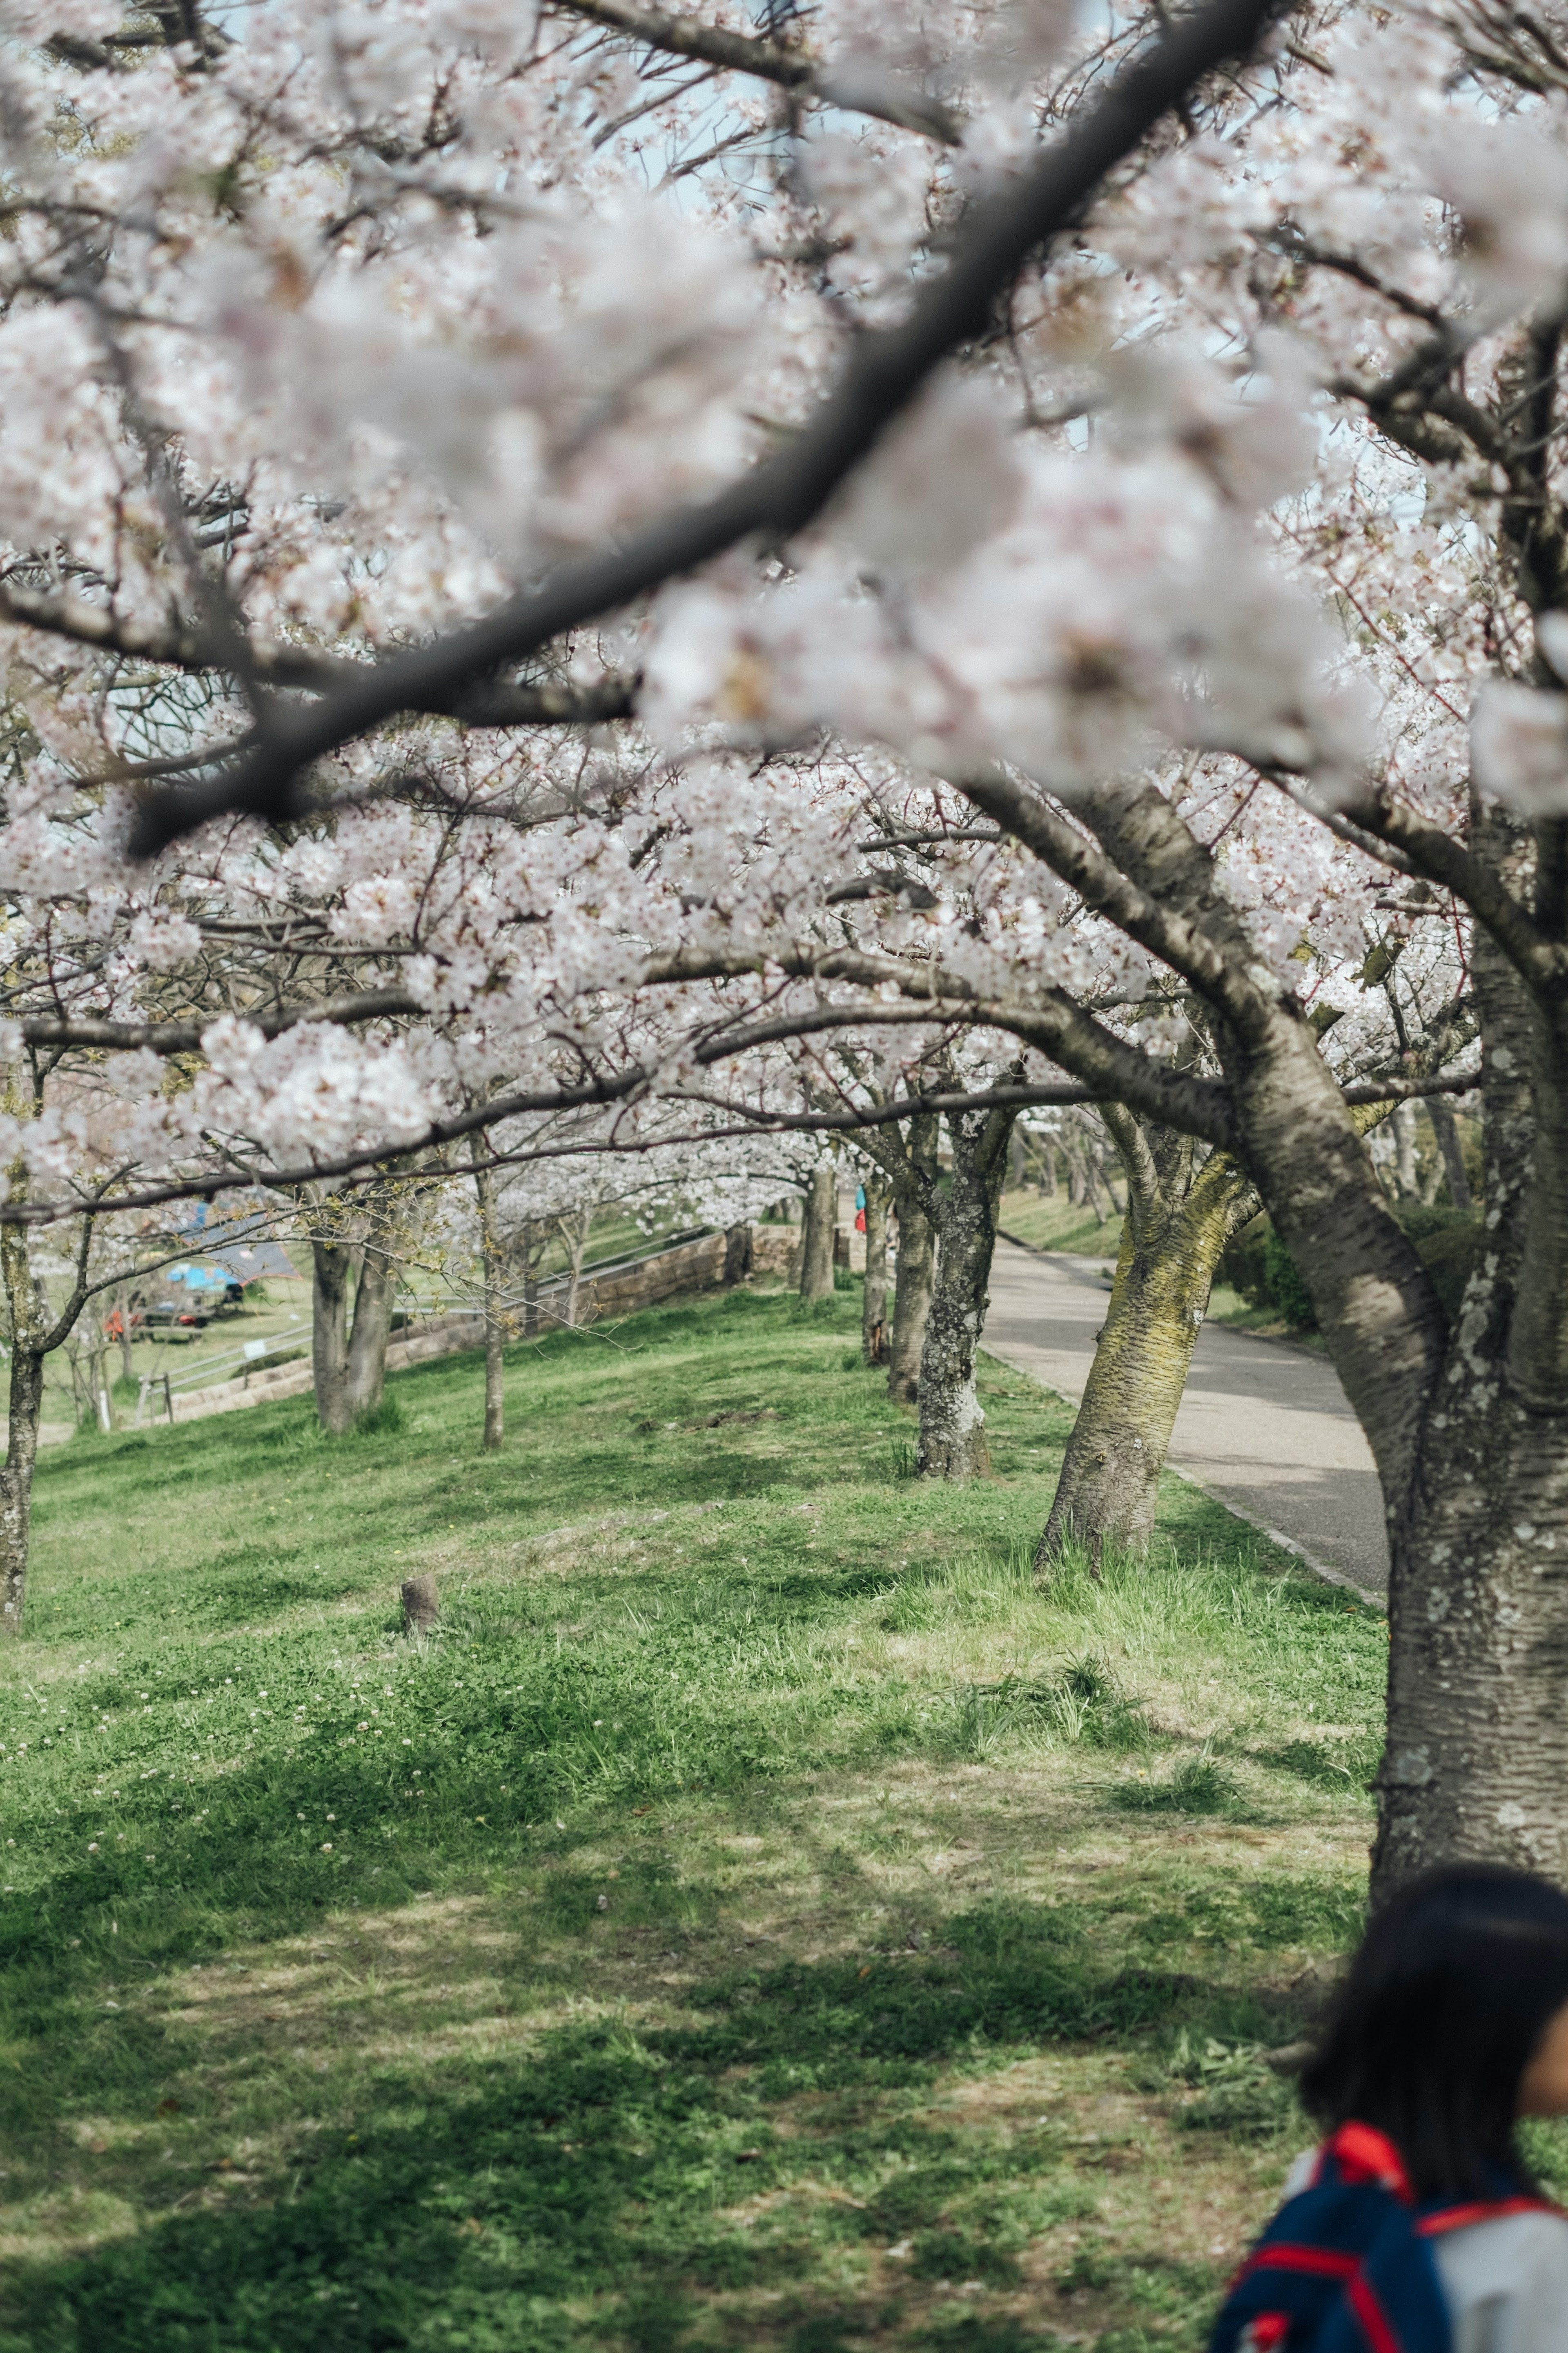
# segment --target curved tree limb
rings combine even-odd
[[[615,547],[565,565],[476,623],[380,665],[307,711],[273,711],[262,743],[199,785],[150,793],[131,845],[146,858],[209,819],[235,812],[281,821],[300,807],[298,777],[311,763],[401,712],[427,708],[574,628],[604,617],[755,534],[785,539],[811,522],[951,351],[984,328],[996,295],[1012,282],[1029,254],[1068,225],[1106,176],[1207,72],[1247,52],[1278,12],[1280,0],[1210,0],[1127,65],[1018,183],[972,206],[955,239],[948,269],[924,287],[903,322],[857,339],[836,391],[780,451],[709,501],[672,512]]]

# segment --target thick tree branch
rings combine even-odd
[[[1401,851],[1411,871],[1449,891],[1470,909],[1532,993],[1555,999],[1568,992],[1568,953],[1545,936],[1510,890],[1500,873],[1442,828],[1404,804],[1371,790],[1345,807],[1345,814],[1361,828]]]
[[[271,717],[266,741],[198,786],[150,794],[132,840],[135,853],[145,858],[210,818],[235,812],[281,821],[300,807],[297,779],[312,762],[401,712],[427,708],[571,630],[603,617],[754,534],[787,539],[813,519],[950,352],[985,327],[994,301],[1036,249],[1069,223],[1105,177],[1208,71],[1248,50],[1277,12],[1280,0],[1210,0],[1126,66],[1063,137],[1048,145],[1022,181],[972,206],[954,241],[948,268],[924,286],[903,323],[857,339],[838,385],[814,419],[780,451],[707,503],[675,512],[616,547],[565,565],[476,624],[384,664],[308,711],[281,710]]]
[[[1246,976],[1255,959],[1243,938],[1214,936],[1216,913],[1226,933],[1236,933],[1239,921],[1233,909],[1219,909],[1211,860],[1161,796],[1154,795],[1199,873],[1182,873],[1181,883],[1202,886],[1177,891],[1175,874],[1166,876],[1158,892],[1123,872],[1117,856],[1080,832],[1028,786],[998,771],[961,780],[966,797],[1057,873],[1093,909],[1184,978],[1224,1016],[1245,1028],[1258,1009],[1256,992]],[[1111,787],[1106,786],[1091,812],[1098,831],[1110,812]],[[1142,808],[1149,795],[1133,794]]]

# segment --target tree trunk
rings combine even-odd
[[[560,1218],[557,1222],[568,1255],[568,1278],[564,1321],[567,1328],[576,1328],[579,1322],[582,1271],[593,1215],[592,1208],[580,1208]]]
[[[753,1265],[753,1240],[752,1224],[748,1221],[730,1227],[726,1231],[722,1283],[725,1288],[733,1288],[750,1278]]]
[[[1417,1200],[1420,1191],[1415,1137],[1415,1108],[1413,1103],[1397,1103],[1391,1116],[1390,1124],[1394,1142],[1394,1165],[1397,1197],[1404,1200]]]
[[[544,1245],[536,1220],[527,1219],[522,1226],[523,1290],[523,1336],[525,1340],[538,1340],[540,1330],[539,1280],[541,1260]]]
[[[484,1411],[481,1450],[489,1452],[500,1450],[504,1433],[504,1387],[502,1309],[501,1305],[502,1267],[493,1224],[493,1179],[490,1170],[475,1171],[475,1187],[479,1208],[481,1279],[484,1324]]]
[[[1047,1576],[1065,1542],[1098,1540],[1129,1551],[1146,1550],[1153,1533],[1159,1481],[1220,1255],[1229,1236],[1257,1209],[1256,1194],[1243,1172],[1224,1155],[1211,1156],[1184,1198],[1140,1201],[1140,1188],[1129,1173],[1130,1206],[1106,1318],[1036,1560],[1037,1570]]]
[[[972,1198],[952,1202],[940,1234],[937,1275],[927,1322],[919,1377],[920,1434],[917,1461],[920,1476],[962,1480],[988,1473],[990,1458],[974,1379],[975,1354],[988,1303],[988,1280],[994,1240],[994,1206]]]
[[[918,1399],[921,1365],[934,1284],[936,1240],[934,1227],[922,1210],[900,1198],[898,1207],[899,1230],[895,1269],[894,1312],[889,1351],[888,1395],[898,1402],[913,1403]]]
[[[1414,1470],[1391,1513],[1390,1665],[1387,1746],[1378,1780],[1380,1826],[1373,1861],[1374,1894],[1435,1862],[1471,1856],[1507,1862],[1568,1881],[1568,1452],[1564,1426],[1564,1191],[1568,1185],[1568,1035],[1559,1008],[1534,1006],[1478,928],[1472,979],[1482,1006],[1487,1224],[1443,1367],[1422,1427]],[[1482,839],[1505,834],[1506,819],[1476,828]]]
[[[1058,1196],[1058,1187],[1055,1145],[1049,1138],[1042,1137],[1038,1144],[1040,1173],[1037,1190],[1042,1198],[1053,1198]]]
[[[378,1407],[383,1396],[385,1373],[385,1358],[399,1278],[399,1262],[382,1246],[374,1242],[365,1245],[357,1288],[352,1333],[349,1343],[346,1384],[351,1421],[357,1421]]]
[[[344,1435],[352,1424],[347,1376],[348,1343],[347,1302],[352,1252],[346,1241],[312,1239],[312,1358],[316,1404],[320,1429],[331,1435]]]
[[[1469,1214],[1474,1207],[1457,1120],[1449,1103],[1437,1097],[1428,1098],[1426,1106],[1447,1178],[1451,1202],[1456,1210]]]
[[[831,1296],[834,1289],[833,1257],[837,1197],[837,1176],[833,1164],[822,1164],[813,1171],[807,1196],[799,1292],[802,1300],[813,1302]]]
[[[14,1344],[10,1370],[8,1433],[5,1463],[0,1469],[0,1565],[3,1568],[4,1596],[0,1608],[0,1634],[19,1636],[23,1630],[30,1538],[30,1508],[44,1378],[44,1356],[35,1349]]]
[[[889,1345],[887,1317],[888,1286],[889,1190],[879,1183],[866,1184],[866,1253],[862,1325],[862,1350],[864,1362],[872,1367],[889,1362]]]
[[[989,1472],[990,1459],[975,1384],[975,1357],[989,1303],[988,1287],[1008,1145],[1016,1111],[992,1111],[975,1126],[973,1115],[949,1118],[952,1178],[936,1210],[939,1222],[939,1258],[919,1376],[920,1433],[917,1468],[921,1476],[962,1480]]]
[[[44,1380],[45,1353],[38,1344],[46,1336],[44,1312],[31,1264],[27,1229],[19,1225],[0,1226],[0,1277],[5,1293],[12,1349],[9,1380],[9,1415],[5,1458],[0,1469],[0,1570],[4,1588],[0,1605],[0,1634],[19,1638],[23,1631],[30,1540],[30,1508]],[[14,1181],[14,1193],[20,1194],[21,1185]]]
[[[353,1249],[346,1240],[312,1240],[312,1354],[318,1420],[324,1433],[342,1437],[381,1402],[384,1379],[385,1354],[397,1284],[398,1263],[377,1242],[364,1244],[351,1331],[346,1301]]]

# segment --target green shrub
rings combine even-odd
[[[1292,1329],[1306,1332],[1317,1330],[1317,1315],[1309,1293],[1286,1244],[1271,1229],[1264,1245],[1264,1260],[1268,1300]]]
[[[1450,1320],[1456,1319],[1474,1261],[1481,1230],[1478,1220],[1458,1219],[1418,1240],[1416,1245]]]
[[[399,1434],[405,1429],[405,1416],[400,1399],[387,1392],[376,1405],[359,1416],[353,1424],[353,1436],[356,1438],[371,1438]]]
[[[1216,1268],[1215,1282],[1227,1285],[1254,1308],[1262,1308],[1272,1303],[1268,1296],[1266,1261],[1267,1243],[1273,1231],[1268,1219],[1260,1216],[1254,1219],[1228,1241]]]

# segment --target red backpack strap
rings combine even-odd
[[[1372,2184],[1388,2191],[1406,2206],[1415,2204],[1415,2190],[1398,2149],[1381,2131],[1353,2119],[1340,2126],[1320,2150],[1316,2179],[1321,2179],[1325,2161],[1331,2158],[1347,2186]]]
[[[1480,2222],[1528,2212],[1542,2212],[1568,2221],[1568,2212],[1552,2201],[1535,2197],[1521,2196],[1501,2200],[1475,2201],[1446,2208],[1416,2219],[1413,2227],[1424,2237],[1432,2238]]]

